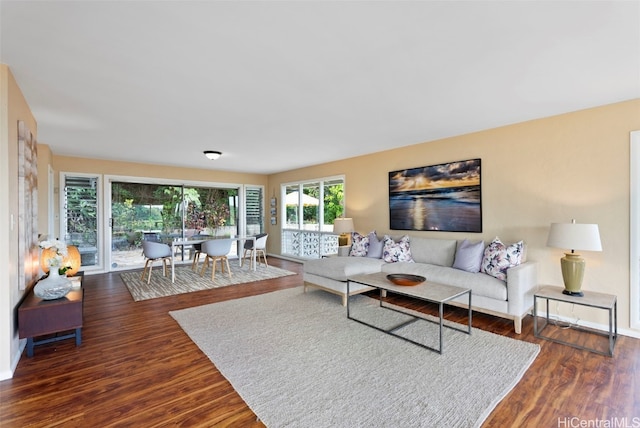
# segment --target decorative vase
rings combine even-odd
[[[52,267],[49,271],[48,277],[39,281],[34,288],[34,294],[38,297],[44,300],[52,300],[61,298],[67,295],[72,288],[72,284],[66,277],[59,274],[57,267]]]

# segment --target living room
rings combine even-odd
[[[482,159],[483,232],[466,235],[450,232],[411,232],[425,236],[460,239],[465,238],[489,241],[497,236],[507,243],[524,240],[528,247],[527,258],[538,263],[538,278],[541,284],[563,284],[559,261],[564,251],[546,246],[550,223],[574,220],[598,224],[604,251],[584,253],[587,263],[583,290],[615,294],[618,300],[618,326],[621,334],[636,341],[640,336],[639,284],[632,283],[631,250],[633,237],[631,211],[633,204],[630,158],[631,133],[640,130],[640,99],[636,90],[627,97],[620,96],[611,102],[520,121],[477,128],[461,134],[431,139],[407,140],[400,146],[316,164],[269,173],[188,167],[57,154],[42,136],[39,118],[34,114],[21,86],[22,70],[13,70],[10,64],[0,66],[1,116],[0,157],[4,173],[0,177],[0,192],[4,197],[0,210],[0,223],[7,225],[0,239],[0,287],[2,320],[0,371],[4,380],[13,375],[20,360],[24,342],[18,339],[16,331],[16,309],[26,291],[17,288],[18,265],[17,234],[14,225],[18,218],[17,201],[17,121],[24,121],[38,141],[38,188],[48,189],[51,167],[54,184],[60,171],[177,180],[264,185],[266,195],[279,195],[283,184],[344,174],[346,210],[359,232],[399,233],[389,230],[388,173],[396,170],[476,158]],[[599,314],[579,308],[563,308],[560,315],[566,318],[576,317],[602,330],[608,321]],[[48,206],[46,192],[39,192],[38,224],[42,233],[53,234],[46,221],[52,208]],[[269,232],[268,253],[276,258],[280,253],[282,224],[266,225]],[[491,102],[485,102],[485,108],[491,109]],[[608,82],[598,82],[606,88]]]

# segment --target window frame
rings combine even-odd
[[[281,225],[281,252],[283,256],[301,259],[317,258],[336,253],[338,245],[337,236],[333,234],[333,226],[324,224],[325,214],[325,206],[324,202],[325,188],[329,182],[337,182],[342,185],[343,195],[341,202],[342,211],[340,216],[344,216],[346,212],[346,179],[344,175],[331,176],[284,183],[280,183],[280,195],[279,214]],[[323,202],[318,205],[317,217],[318,221],[315,228],[304,227],[304,205],[302,201],[305,187],[311,185],[319,189],[319,199]],[[299,193],[297,219],[297,226],[293,227],[287,220],[287,205],[286,200],[287,190],[296,187]],[[294,253],[290,251],[289,238],[292,234],[297,242],[297,249]]]

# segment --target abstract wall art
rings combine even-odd
[[[32,134],[23,121],[18,121],[18,221],[19,247],[18,286],[21,291],[36,282],[39,272],[38,219],[37,152],[37,144]]]

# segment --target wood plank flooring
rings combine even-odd
[[[268,292],[302,285],[301,264],[270,257],[270,264],[300,273],[294,276],[139,302],[134,302],[118,274],[87,275],[84,282],[85,292],[83,343],[76,349],[74,339],[36,347],[33,359],[23,356],[12,379],[0,382],[0,427],[157,427],[174,426],[197,427],[259,427],[263,426],[218,370],[184,333],[168,312],[175,310]],[[524,319],[522,335],[515,335],[511,322],[474,312],[474,327],[542,345],[541,353],[520,382],[489,416],[482,427],[569,427],[572,422],[614,419],[640,423],[640,340],[621,336],[611,358],[534,338],[532,317]],[[433,307],[398,298],[391,299],[429,313],[435,313]],[[465,311],[450,307],[446,317],[465,323]],[[496,367],[495,375],[500,376],[500,367]],[[341,304],[336,295],[336,306]]]

